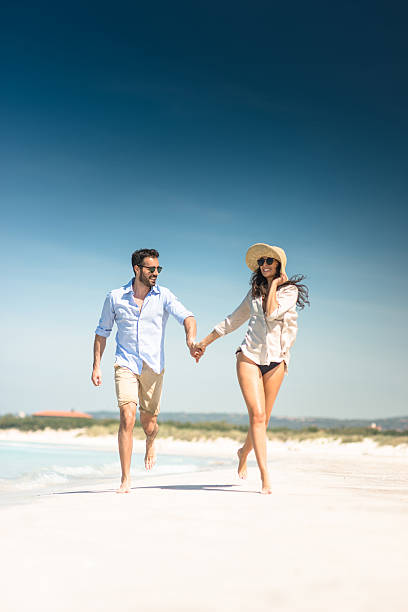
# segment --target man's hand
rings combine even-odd
[[[204,354],[205,350],[205,346],[201,343],[195,343],[193,348],[190,351],[192,356],[196,361],[197,364],[201,358]]]
[[[197,351],[196,344],[195,340],[193,341],[188,341],[187,344],[191,356],[198,362],[197,355]]]
[[[102,377],[100,367],[94,367],[93,371],[92,372],[91,379],[94,385],[97,386],[101,386],[102,382]]]
[[[94,348],[93,370],[92,372],[91,379],[94,386],[101,386],[102,382],[102,377],[100,367],[101,359],[106,346],[106,338],[95,333]]]

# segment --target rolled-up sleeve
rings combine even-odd
[[[270,321],[278,319],[282,319],[284,314],[289,310],[295,306],[297,301],[298,295],[298,288],[294,285],[289,285],[279,290],[278,290],[276,298],[278,303],[278,307],[269,315],[264,317],[268,321]]]
[[[214,329],[221,337],[227,334],[232,332],[243,324],[250,316],[250,291],[245,297],[239,306],[229,315],[222,321],[215,326]]]
[[[165,300],[165,310],[170,314],[182,325],[184,321],[187,317],[194,317],[194,314],[185,307],[171,291],[167,290]]]
[[[107,338],[110,334],[112,330],[114,322],[114,313],[112,297],[111,293],[108,293],[103,306],[101,315],[98,326],[95,331],[95,334]]]

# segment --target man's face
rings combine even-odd
[[[142,282],[145,286],[150,288],[155,285],[159,273],[157,269],[159,265],[159,261],[158,258],[146,257],[143,260],[142,265],[134,267],[136,277]],[[154,267],[153,273],[149,268],[153,268]]]

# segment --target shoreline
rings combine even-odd
[[[290,439],[284,441],[277,439],[269,439],[267,445],[269,453],[280,452],[292,452],[325,454],[347,456],[358,456],[367,455],[372,456],[408,458],[408,444],[391,445],[379,444],[372,438],[365,438],[361,441],[342,442],[341,440],[327,437],[306,437],[302,440]],[[16,429],[6,429],[0,430],[0,442],[29,443],[35,443],[73,445],[90,448],[112,450],[117,448],[117,435],[86,436],[86,429],[64,430],[53,430],[48,429],[33,431],[23,431]],[[158,453],[183,455],[210,456],[229,456],[236,453],[241,444],[237,441],[230,438],[221,436],[212,440],[200,439],[186,441],[172,437],[166,437],[160,438],[160,433],[156,443]],[[134,453],[143,452],[146,442],[142,439],[134,438]]]

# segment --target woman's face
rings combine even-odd
[[[270,261],[271,257],[265,256],[259,259],[258,261],[258,265],[263,258],[264,262],[260,265],[260,269],[263,276],[267,279],[272,278],[276,275],[279,262],[277,259],[273,259],[273,262],[270,264],[266,263],[268,259]]]

